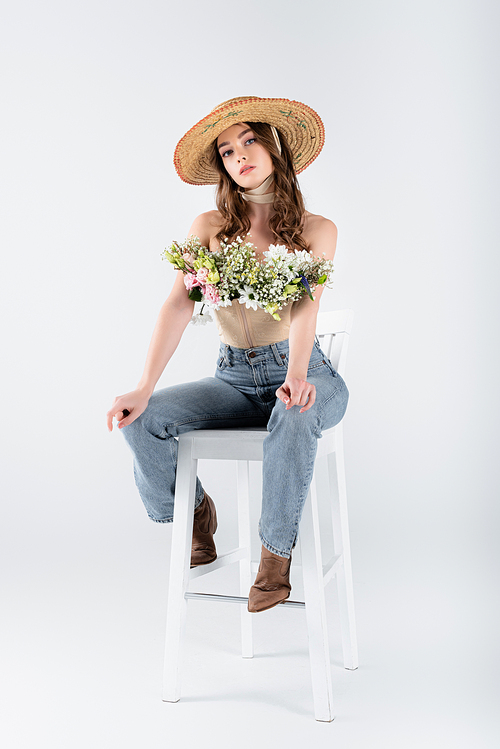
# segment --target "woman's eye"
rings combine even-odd
[[[257,140],[253,137],[251,138],[250,138],[246,141],[246,145],[254,143]]]
[[[230,149],[227,150],[221,153],[221,157],[224,158],[232,153],[232,150]]]

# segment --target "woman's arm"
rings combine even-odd
[[[279,397],[289,410],[295,405],[301,405],[300,414],[311,408],[315,401],[315,387],[307,381],[307,372],[315,335],[317,315],[321,296],[323,292],[323,286],[317,286],[314,292],[314,301],[306,296],[293,304],[289,337],[289,361],[287,375],[284,383],[275,393]],[[307,230],[303,233],[312,254],[329,260],[333,259],[335,253],[337,237],[337,229],[334,223],[320,216],[310,216]]]
[[[107,414],[107,424],[110,431],[113,427],[113,418],[116,417],[120,429],[134,421],[146,408],[157,382],[178,346],[183,333],[192,316],[194,303],[188,296],[182,272],[178,272],[171,291],[160,311],[153,333],[147,356],[143,374],[135,390],[116,398]],[[213,211],[200,215],[194,222],[188,235],[196,235],[205,246],[209,244],[213,220]]]
[[[145,392],[150,397],[160,377],[175,351],[181,339],[183,333],[193,314],[194,302],[188,297],[188,293],[184,284],[184,276],[182,272],[178,272],[169,296],[161,308],[154,330],[146,358],[145,367],[137,388]]]

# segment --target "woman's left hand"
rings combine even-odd
[[[316,397],[316,389],[314,385],[304,380],[295,377],[287,376],[285,382],[276,390],[276,395],[286,406],[286,411],[296,405],[301,406],[300,413],[304,412],[311,408],[315,401]]]

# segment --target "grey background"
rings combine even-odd
[[[150,1],[20,2],[2,8],[0,23],[1,88],[2,402],[1,536],[3,617],[2,702],[9,716],[3,727],[8,746],[159,746],[175,737],[225,747],[250,713],[259,737],[298,746],[306,735],[324,746],[494,746],[493,705],[498,701],[498,540],[498,393],[498,199],[498,6],[491,2],[329,2],[175,3]],[[303,630],[280,652],[284,636],[296,631],[280,611],[258,620],[263,646],[276,654],[278,671],[246,677],[237,689],[218,686],[230,637],[232,678],[240,679],[236,615],[191,608],[204,627],[189,636],[208,645],[196,663],[214,667],[179,706],[162,705],[159,694],[170,529],[148,522],[133,484],[130,455],[120,434],[107,434],[104,416],[114,396],[132,389],[139,378],[155,318],[175,275],[159,255],[171,239],[184,239],[195,215],[213,207],[213,188],[183,185],[171,165],[174,146],[183,133],[223,99],[246,94],[286,97],[306,102],[321,114],[327,131],[323,154],[300,178],[308,209],[334,219],[339,229],[334,288],[323,296],[323,309],[352,308],[356,313],[346,377],[352,395],[345,423],[346,457],[361,666],[350,680],[334,668],[339,717],[327,732],[312,720]],[[217,341],[215,327],[189,328],[160,385],[213,374]],[[203,478],[223,517],[217,543],[230,543],[234,529],[231,475],[221,481],[221,466],[202,465]],[[282,698],[283,683],[301,672],[295,697]],[[200,732],[206,710],[212,725],[209,738]]]

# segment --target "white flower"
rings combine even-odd
[[[195,315],[191,318],[191,323],[195,325],[205,325],[209,322],[213,321],[211,316],[208,312],[203,314],[199,314]]]
[[[295,250],[294,255],[294,265],[297,271],[301,272],[308,269],[313,261],[313,257],[308,251],[304,250]]]
[[[245,304],[247,309],[257,310],[259,305],[255,298],[255,293],[251,286],[244,285],[244,291],[240,291],[239,304]]]
[[[269,260],[281,260],[283,261],[287,259],[288,253],[286,246],[282,245],[270,245],[268,250],[263,253],[265,257]]]
[[[306,250],[295,250],[294,252],[295,258],[296,258],[298,262],[304,262],[309,263],[311,260],[311,254]]]

